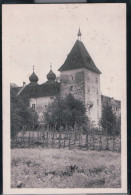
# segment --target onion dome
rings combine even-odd
[[[33,67],[33,72],[29,78],[30,82],[33,83],[37,83],[39,79],[38,78],[34,71],[34,65]]]
[[[51,68],[53,67],[51,65],[50,67],[50,71],[47,75],[48,82],[49,81],[55,81],[56,77],[55,73],[53,72]]]

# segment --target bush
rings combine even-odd
[[[44,114],[44,117],[46,125],[48,125],[52,127],[56,126],[56,129],[60,129],[61,126],[65,127],[64,128],[65,130],[66,126],[70,127],[74,129],[75,127],[75,125],[80,126],[86,124],[87,120],[86,111],[85,105],[79,100],[75,99],[73,95],[72,94],[68,94],[66,98],[58,97],[55,99],[53,103],[48,106],[47,110]]]
[[[20,129],[25,130],[28,128],[34,127],[37,123],[37,118],[38,118],[36,113],[33,109],[29,107],[29,101],[28,97],[22,96],[17,96],[14,89],[13,91],[11,88],[11,138],[14,138],[20,130]]]
[[[120,134],[121,122],[119,117],[118,119],[115,113],[114,114],[111,106],[108,102],[107,104],[103,106],[102,111],[102,117],[100,123],[104,131],[107,131],[105,132],[109,135],[116,135]]]

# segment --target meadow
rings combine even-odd
[[[121,188],[121,155],[119,152],[103,151],[94,151],[90,150],[84,151],[75,149],[71,150],[67,149],[48,149],[39,147],[37,148],[25,148],[21,149],[16,148],[11,150],[11,187],[14,188],[18,187],[27,188]],[[21,184],[20,186],[17,184]]]

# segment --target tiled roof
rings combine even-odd
[[[14,92],[15,95],[17,95],[20,91],[22,88],[23,87],[10,87],[11,91]]]
[[[97,68],[88,52],[85,47],[83,43],[81,41],[77,40],[74,45],[72,49],[66,59],[64,63],[59,69],[59,71],[72,70],[72,69],[85,68],[89,69],[97,73],[101,74],[100,70]]]
[[[106,105],[104,104],[109,103],[111,105],[117,106],[120,107],[121,105],[121,101],[119,100],[117,100],[113,98],[103,95],[101,95],[101,101],[102,105]]]
[[[54,96],[58,94],[59,94],[60,88],[60,83],[56,82],[48,82],[44,83],[40,85],[30,85],[30,84],[25,87],[20,94],[21,95],[26,95],[30,98],[45,97],[50,96]]]

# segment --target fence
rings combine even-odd
[[[120,151],[121,149],[121,145],[120,136],[114,136],[104,135],[101,133],[85,134],[78,132],[70,132],[60,133],[49,131],[42,131],[38,130],[40,131],[27,131],[24,133],[19,133],[17,137],[11,141],[11,147],[14,148],[32,148],[36,147],[49,148],[67,148],[71,149],[94,150],[101,150]]]

